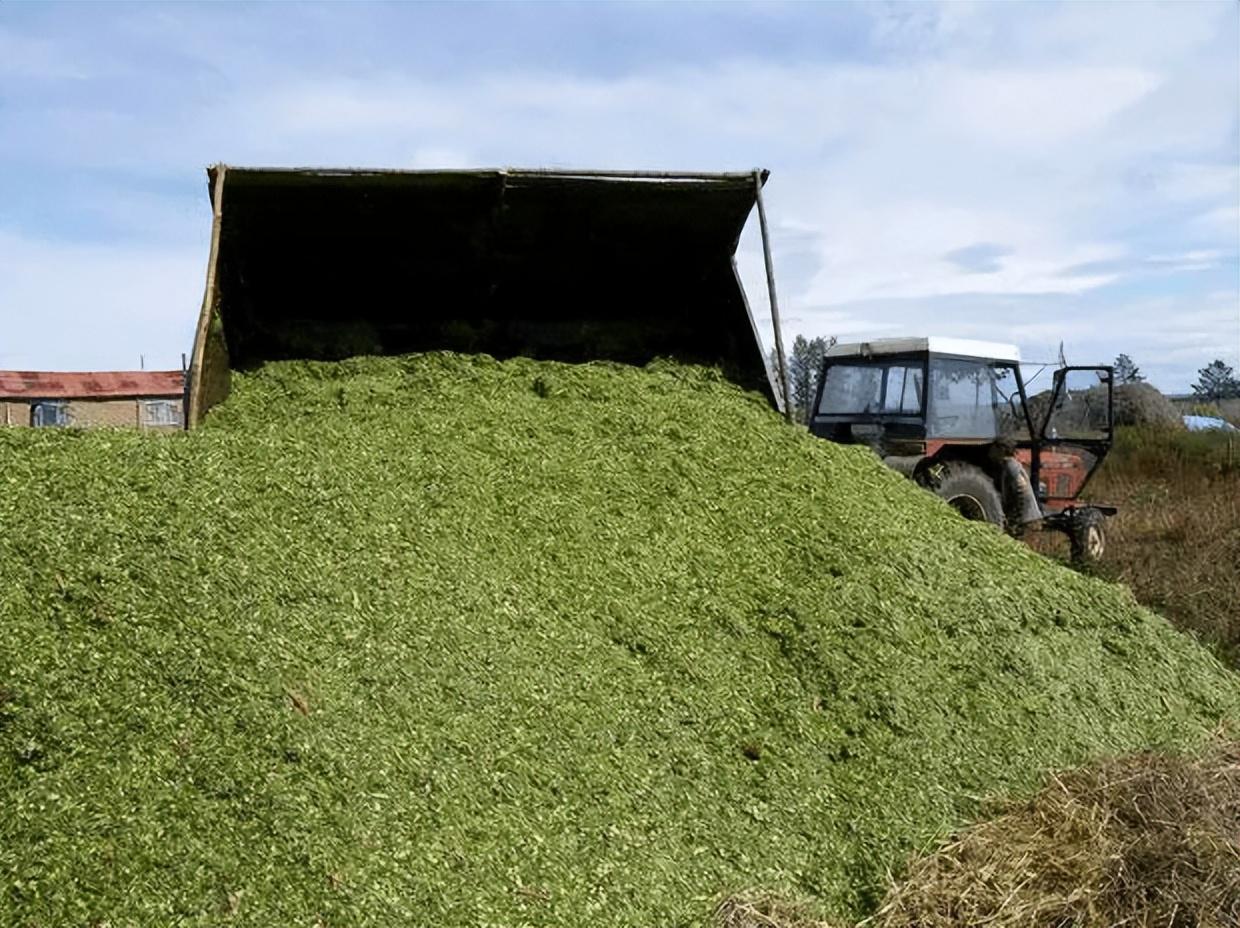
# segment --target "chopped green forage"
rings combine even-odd
[[[1075,574],[954,511],[857,448],[838,447],[786,426],[762,399],[699,367],[558,364],[440,354],[327,363],[285,362],[234,377],[232,397],[191,434],[0,430],[0,925],[690,925],[706,923],[719,896],[751,885],[808,901],[839,920],[871,912],[889,869],[974,816],[984,796],[1028,794],[1052,769],[1147,746],[1194,747],[1223,719],[1240,720],[1240,680],[1119,587]]]

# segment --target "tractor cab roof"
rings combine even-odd
[[[867,358],[887,355],[934,354],[1016,363],[1020,361],[1019,350],[1016,345],[978,340],[930,336],[879,339],[868,341],[833,345],[826,351],[825,358],[832,359],[854,357]]]

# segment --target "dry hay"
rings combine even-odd
[[[905,878],[891,888],[881,909],[861,923],[862,928],[956,928],[985,925],[989,928],[1085,928],[1099,925],[1132,928],[1219,928],[1240,924],[1240,742],[1220,742],[1198,759],[1146,752],[1058,775],[1030,801],[997,807],[995,816],[968,829],[933,854],[914,860]],[[724,899],[715,910],[716,928],[832,928],[830,923],[816,919],[807,906],[752,889]]]
[[[893,889],[872,922],[880,928],[985,925],[1001,928],[1020,926],[1143,926],[1212,928],[1240,924],[1240,742],[1223,743],[1198,759],[1145,753],[1078,770],[1056,778],[1037,796],[973,827],[934,854],[914,862],[906,879]]]
[[[1218,410],[1217,414],[1234,425],[1240,428],[1240,398],[1217,400],[1216,406]]]
[[[1179,413],[1171,401],[1153,386],[1140,382],[1114,385],[1112,401],[1114,426],[1152,426],[1168,428],[1183,428],[1183,423]],[[1035,428],[1039,428],[1046,417],[1051,391],[1045,390],[1028,398],[1028,410]],[[1101,415],[1105,408],[1104,386],[1096,386],[1087,391],[1093,409]],[[1104,424],[1101,420],[1093,424],[1100,429]]]
[[[799,903],[788,901],[758,890],[748,890],[726,897],[720,901],[714,912],[714,923],[717,928],[832,928],[830,923],[816,919],[809,912],[807,907]]]
[[[1146,383],[1137,382],[1115,385],[1113,398],[1114,420],[1116,425],[1150,425],[1170,427],[1182,427],[1182,420],[1177,410],[1170,400],[1154,387]]]

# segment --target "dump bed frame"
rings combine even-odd
[[[739,237],[767,173],[672,173],[533,170],[426,171],[236,168],[220,164],[208,169],[213,223],[207,279],[189,373],[187,427],[193,427],[229,393],[230,373],[274,360],[296,358],[332,360],[357,355],[447,350],[572,361],[609,360],[640,365],[660,356],[720,366],[729,378],[781,405],[734,262]]]

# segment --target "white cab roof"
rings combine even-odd
[[[1020,363],[1019,347],[1009,344],[978,340],[930,336],[924,337],[890,338],[868,341],[834,345],[827,350],[826,357],[862,357],[904,353],[926,352]]]

